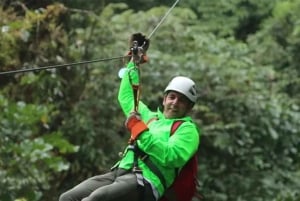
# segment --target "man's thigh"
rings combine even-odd
[[[115,172],[110,172],[105,174],[92,177],[86,180],[85,180],[68,191],[66,192],[61,195],[59,201],[80,201],[84,198],[88,197],[92,192],[101,187],[104,186],[108,185],[114,182],[115,178]]]
[[[155,201],[150,184],[146,184],[145,188],[144,189],[138,188],[137,179],[135,174],[133,173],[127,173],[127,174],[117,177],[114,182],[108,185],[103,186],[94,191],[90,196],[82,200],[83,201],[141,201],[140,199],[141,193],[143,193],[143,197],[145,201]]]

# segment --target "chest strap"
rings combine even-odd
[[[150,157],[146,153],[141,150],[136,146],[135,148],[135,152],[140,160],[144,162],[153,173],[158,177],[162,184],[165,190],[167,188],[166,181],[166,180],[163,174],[162,173],[155,164],[151,161]]]
[[[163,186],[164,190],[168,189],[167,188],[166,180],[164,176],[157,166],[151,160],[148,154],[147,154],[140,149],[139,148],[137,145],[137,143],[135,143],[130,149],[134,151],[134,156],[133,173],[134,171],[137,175],[139,181],[139,177],[138,175],[142,176],[142,172],[140,168],[138,166],[138,159],[144,162],[153,173],[158,177],[160,181]],[[176,120],[178,121],[174,121],[171,127],[170,134],[170,136],[172,136],[180,125],[185,121],[181,120]],[[148,124],[155,120],[157,120],[157,118],[152,118],[146,123]],[[178,170],[179,169],[175,169],[175,174]]]

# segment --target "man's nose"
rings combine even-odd
[[[174,98],[172,101],[172,104],[175,105],[178,103],[179,99],[178,98]]]

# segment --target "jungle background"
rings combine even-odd
[[[148,54],[150,61],[141,67],[142,100],[154,109],[160,106],[164,87],[174,75],[185,75],[194,79],[198,86],[199,100],[191,114],[201,129],[201,144],[199,150],[199,170],[200,190],[209,201],[299,201],[300,175],[300,0],[182,0],[153,34]],[[117,101],[119,79],[117,71],[125,65],[121,58],[103,61],[23,73],[0,74],[0,201],[57,201],[61,193],[88,177],[105,172],[119,159],[118,153],[127,145],[128,135],[123,125],[125,120]],[[68,0],[61,1],[47,0],[10,1],[2,0],[0,4],[0,71],[2,72],[123,56],[128,50],[128,40],[131,34],[139,32],[149,35],[174,2],[153,0],[142,1]]]

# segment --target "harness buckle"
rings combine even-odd
[[[135,173],[142,174],[142,169],[141,169],[138,167],[133,167],[132,171]]]

